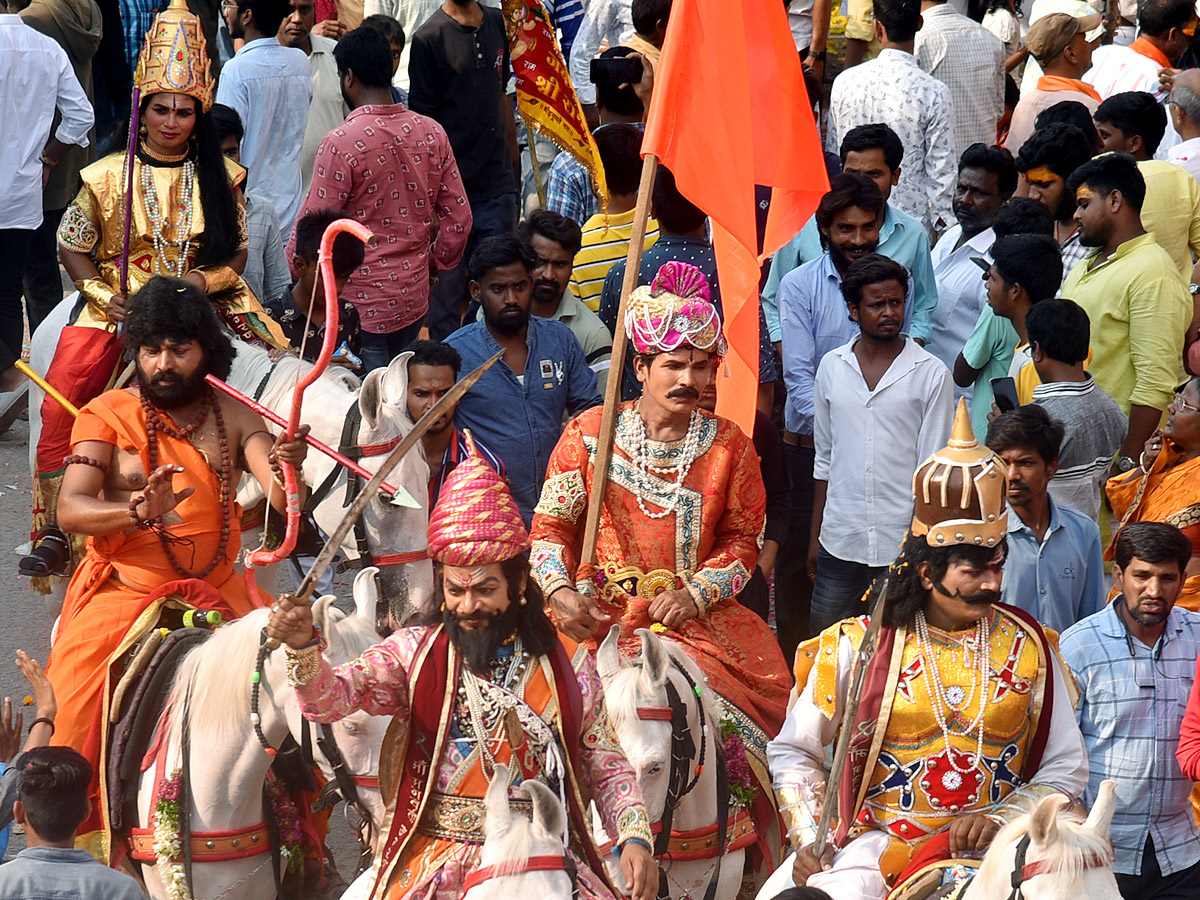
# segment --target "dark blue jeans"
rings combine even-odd
[[[870,613],[870,608],[860,600],[875,578],[887,572],[887,566],[874,567],[859,563],[842,560],[830,555],[822,545],[819,549],[817,569],[811,600],[810,627],[814,634],[843,619]]]
[[[1162,875],[1152,839],[1149,835],[1144,848],[1140,875],[1128,875],[1114,873],[1118,888],[1124,900],[1194,900],[1200,896],[1200,862],[1170,875]]]
[[[776,602],[776,620],[778,641],[786,659],[792,661],[798,643],[812,635],[809,622],[811,598],[813,587],[806,570],[812,517],[814,449],[810,447],[784,444],[783,453],[791,484],[787,537],[778,554],[775,572]]]
[[[423,323],[419,320],[394,332],[383,334],[374,334],[363,331],[361,335],[361,351],[362,367],[358,374],[364,376],[375,368],[385,367],[411,343],[417,339]]]

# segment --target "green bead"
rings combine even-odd
[[[252,674],[252,684],[260,684],[261,678],[261,672],[256,670]]]
[[[695,685],[693,688],[694,693],[697,698],[701,697],[702,695],[701,687],[699,685]]]

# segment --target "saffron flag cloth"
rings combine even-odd
[[[642,152],[654,155],[673,173],[679,191],[711,217],[729,353],[718,384],[718,411],[752,435],[758,382],[759,334],[758,288],[761,262],[797,233],[814,211],[828,184],[824,160],[799,61],[784,9],[778,0],[682,0],[673,6],[658,66]],[[756,223],[755,185],[772,189],[761,252]]]
[[[516,88],[518,112],[533,129],[579,160],[588,170],[597,194],[606,206],[608,194],[603,170],[596,145],[571,81],[548,14],[540,0],[503,0],[503,9]]]

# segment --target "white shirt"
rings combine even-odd
[[[442,4],[441,0],[364,0],[364,17],[376,14],[383,14],[396,19],[400,24],[406,37],[399,62],[399,66],[392,80],[392,84],[407,93],[409,86],[408,68],[411,49],[411,37],[415,32]]]
[[[602,41],[606,39],[610,48],[625,44],[634,33],[631,10],[632,0],[587,0],[587,8],[571,48],[568,64],[570,77],[580,103],[584,105],[596,104],[596,89],[590,78],[590,61],[599,54]]]
[[[791,0],[787,7],[789,25],[797,51],[808,51],[811,45],[813,0]]]
[[[310,34],[311,50],[309,57],[313,86],[313,94],[300,159],[303,193],[307,194],[312,179],[316,153],[321,143],[329,132],[343,124],[348,113],[342,94],[333,52],[337,41],[318,35]]]
[[[853,348],[859,337],[825,355],[818,366],[814,394],[814,479],[828,482],[820,539],[821,547],[838,559],[873,566],[890,565],[911,522],[913,509],[911,486],[913,473],[927,457],[945,445],[950,435],[953,413],[954,387],[947,367],[905,335],[903,348],[873,390],[869,391]]]
[[[94,119],[92,108],[74,73],[68,56],[59,44],[26,24],[16,13],[0,15],[0,135],[0,229],[34,230],[42,224],[42,167],[40,156],[49,138],[55,109],[63,116],[54,137],[65,144],[86,147]]]
[[[1159,79],[1160,64],[1127,46],[1110,45],[1098,47],[1093,54],[1092,66],[1081,80],[1093,87],[1103,100],[1120,93],[1137,91],[1150,93],[1165,107],[1169,98],[1169,92],[1162,85]],[[1156,159],[1165,160],[1170,149],[1179,142],[1179,135],[1174,129],[1169,110],[1164,110],[1167,115],[1166,131],[1154,155]]]
[[[892,48],[884,48],[876,58],[843,71],[832,85],[827,145],[830,152],[839,152],[841,142],[848,131],[859,125],[882,122],[890,126],[899,137],[904,148],[901,178],[891,192],[890,203],[918,220],[929,230],[939,220],[947,224],[954,221],[951,202],[957,176],[952,102],[949,87],[919,68],[914,55]]]
[[[990,260],[990,250],[995,240],[995,233],[990,227],[977,234],[954,249],[962,234],[962,226],[957,224],[943,234],[931,252],[938,297],[938,305],[932,319],[932,334],[925,349],[951,369],[970,336],[986,303],[986,287],[983,270],[972,261],[972,257],[983,257]]]
[[[1167,160],[1182,167],[1192,174],[1200,182],[1200,137],[1183,140],[1168,151]]]

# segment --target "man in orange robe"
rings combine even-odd
[[[228,618],[242,615],[265,602],[233,568],[240,545],[239,510],[233,498],[243,470],[254,474],[278,508],[284,505],[284,491],[274,482],[277,462],[303,462],[305,442],[274,442],[258,414],[212,390],[203,380],[208,373],[227,378],[234,350],[203,291],[177,278],[156,277],[132,299],[123,335],[126,352],[136,360],[137,385],[103,393],[82,409],[75,423],[58,510],[59,522],[70,532],[88,534],[87,553],[70,582],[46,670],[60,702],[53,743],[77,748],[97,767],[105,732],[103,715],[110,664],[156,621],[161,608],[173,595],[189,605],[216,609]],[[169,596],[161,588],[169,582],[179,582]]]

